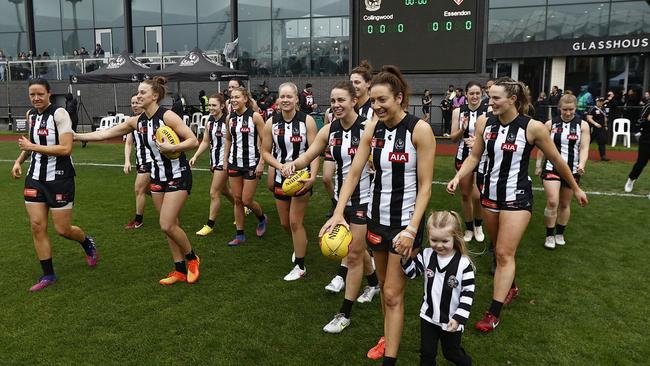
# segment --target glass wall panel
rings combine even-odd
[[[238,0],[238,16],[240,21],[251,20],[271,19],[271,0]]]
[[[311,64],[310,19],[292,19],[290,20],[273,20],[273,66],[274,74],[285,75],[308,75],[311,71]]]
[[[261,74],[266,75],[270,74],[271,70],[271,21],[253,21],[249,22],[239,22],[239,59],[240,67],[254,75]]]
[[[594,96],[600,95],[601,83],[601,71],[604,70],[604,57],[600,56],[598,57],[567,57],[566,62],[565,85],[565,90],[571,90],[576,96],[579,95],[582,88],[587,87],[591,94]]]
[[[65,55],[71,56],[74,50],[84,46],[91,56],[95,46],[95,37],[94,30],[90,29],[85,29],[83,30],[65,30],[62,32],[63,40],[63,51]]]
[[[124,28],[112,28],[112,44],[113,48],[111,52],[113,53],[111,54],[116,54],[121,52],[126,49],[125,44],[125,39]],[[136,50],[136,54],[137,56],[137,51],[140,51],[138,49],[134,49],[135,52]]]
[[[133,26],[161,25],[161,5],[160,0],[132,0],[132,20]]]
[[[20,51],[26,51],[29,47],[26,33],[23,32],[19,33],[0,33],[0,49],[3,50],[6,57],[15,59]]]
[[[196,0],[186,0],[182,1],[174,0],[162,0],[162,10],[163,24],[181,24],[196,23],[197,18],[196,13]]]
[[[310,0],[273,0],[272,15],[273,19],[299,18],[306,17],[310,17]]]
[[[25,11],[24,3],[21,1],[16,1],[0,0],[0,32],[22,32],[26,31]]]
[[[350,14],[349,1],[345,0],[312,0],[312,16],[316,17],[327,16],[344,16],[348,17]]]
[[[569,0],[571,1],[565,0],[548,0],[548,5],[563,5],[569,3],[573,4],[582,3],[603,3],[610,2],[607,0],[602,1],[586,0]]]
[[[198,12],[198,22],[220,22],[231,21],[230,0],[197,0]]]
[[[348,73],[349,57],[349,18],[320,18],[312,19],[312,48],[313,74],[318,75],[336,75]]]
[[[144,31],[144,27],[133,27],[132,29],[133,47],[133,51],[135,55],[139,55],[145,50]]]
[[[525,8],[493,9],[489,11],[489,18],[488,43],[492,44],[497,43],[523,42],[544,40],[546,9],[545,7],[528,7]]]
[[[613,91],[620,97],[624,92],[625,84],[626,57],[627,56],[621,55],[617,55],[608,57],[607,70],[608,85],[608,89]]]
[[[94,2],[95,28],[124,27],[124,11],[123,0],[98,0]]]
[[[196,24],[192,24],[188,25],[162,26],[163,33],[162,35],[163,45],[163,52],[177,53],[180,55],[184,55],[197,45],[197,28]]]
[[[586,37],[598,37],[607,35],[609,11],[610,3],[594,3],[592,4],[548,6],[547,29],[546,36],[548,40],[557,39],[568,39]]]
[[[35,32],[36,49],[34,53],[41,54],[46,51],[52,56],[62,54],[62,44],[61,31],[47,31],[45,32]]]
[[[625,2],[616,2],[611,4],[610,24],[609,33],[611,35],[641,34],[650,32],[650,6],[644,1],[629,1]]]
[[[231,22],[224,22],[222,23],[214,23],[198,24],[198,46],[205,51],[216,51],[220,54],[222,51],[226,42],[230,42],[232,37],[231,32]]]
[[[508,0],[490,0],[489,4],[489,8],[500,8],[518,6],[546,6],[546,0],[520,0],[516,1]]]
[[[61,24],[60,5],[59,0],[33,0],[34,12],[35,31],[44,30],[61,30]]]
[[[93,19],[93,0],[61,0],[62,24],[62,29],[68,29],[91,28],[94,26]]]

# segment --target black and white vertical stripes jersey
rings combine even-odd
[[[414,212],[417,193],[417,153],[412,141],[413,132],[419,118],[407,113],[404,118],[394,127],[389,129],[382,120],[377,122],[371,143],[371,152],[372,162],[375,169],[375,176],[372,182],[370,205],[367,216],[371,220],[381,225],[393,227],[401,227],[408,226]]]
[[[414,278],[424,273],[424,294],[419,316],[425,320],[440,327],[446,331],[448,322],[454,318],[459,324],[458,330],[462,331],[470,315],[475,291],[475,274],[470,259],[457,252],[452,257],[440,258],[432,248],[426,248],[414,258],[409,258],[402,266],[407,277]]]
[[[166,126],[163,119],[164,113],[168,110],[163,107],[159,108],[150,119],[145,112],[141,114],[137,122],[137,128],[138,138],[141,138],[144,146],[150,153],[152,157],[151,178],[161,182],[165,182],[179,178],[191,176],[191,171],[184,152],[183,151],[177,159],[170,159],[161,153],[156,144],[156,132],[159,127]]]
[[[463,127],[462,126],[464,118],[468,116],[468,125],[464,132],[462,137],[459,142],[456,158],[459,161],[464,161],[469,155],[472,149],[466,145],[464,139],[471,136],[475,136],[476,122],[479,116],[483,115],[487,113],[487,107],[482,104],[475,110],[471,110],[467,104],[463,104],[459,109],[459,126]]]
[[[226,121],[227,115],[223,114],[217,121],[211,114],[208,120],[207,131],[210,137],[210,163],[212,168],[223,167],[225,150],[225,138],[227,131],[227,126]]]
[[[581,125],[582,121],[580,117],[576,115],[571,121],[567,122],[563,121],[560,116],[553,118],[552,121],[550,136],[560,154],[571,170],[572,174],[577,174],[577,170],[579,162],[581,138],[582,140]],[[554,167],[551,161],[547,160],[544,170],[553,171]]]
[[[132,133],[132,137],[134,142],[136,161],[136,165],[141,165],[153,162],[153,158],[150,150],[146,148],[144,140],[146,136],[140,135],[136,129]]]
[[[29,138],[32,143],[43,146],[50,146],[59,145],[59,139],[61,134],[73,132],[69,115],[65,109],[50,105],[40,114],[35,108],[28,111],[28,119],[30,128],[29,133]],[[75,176],[75,172],[72,161],[71,156],[51,156],[35,152],[31,152],[31,161],[27,176],[39,181],[53,181]]]
[[[307,114],[298,110],[291,121],[285,121],[281,112],[273,116],[272,134],[273,142],[273,156],[282,164],[292,162],[300,157],[309,147],[307,139],[307,128],[306,124]],[[283,182],[283,174],[275,173],[275,182],[279,183]]]
[[[259,163],[260,153],[258,143],[258,132],[253,119],[253,109],[247,108],[242,115],[238,115],[235,111],[231,112],[229,119],[229,125],[232,143],[228,159],[229,167],[234,168],[246,168],[244,169],[254,168]]]
[[[507,202],[532,199],[532,184],[528,172],[529,161],[533,145],[529,144],[526,137],[526,131],[531,118],[523,115],[519,115],[510,123],[504,126],[496,116],[489,117],[486,123],[483,137],[486,151],[486,170],[484,174],[484,182],[481,192],[481,196],[497,202]]]
[[[335,199],[338,200],[343,183],[347,176],[351,165],[358,148],[367,121],[364,116],[359,116],[353,125],[348,129],[343,128],[341,121],[337,119],[332,122],[330,126],[327,148],[336,164],[335,185],[334,189]],[[368,170],[368,164],[366,164],[361,173],[359,182],[346,205],[354,207],[368,203],[370,199],[370,180]]]
[[[373,117],[374,113],[374,111],[372,108],[372,104],[370,99],[368,99],[358,110],[357,112],[359,116],[363,117],[367,120],[371,121]]]
[[[477,173],[479,173],[477,179],[480,179],[480,176],[483,175],[487,168],[487,150],[484,149],[477,167]],[[487,119],[492,118],[493,114],[491,111],[487,111],[489,112],[486,112],[486,117]],[[481,182],[477,182],[477,186],[483,183]],[[487,127],[487,121],[486,123],[486,129]],[[481,136],[477,136],[478,139]]]

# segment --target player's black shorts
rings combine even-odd
[[[456,171],[459,171],[461,169],[462,165],[464,162],[464,160],[460,160],[456,158],[455,161],[455,167]],[[478,166],[474,168],[473,172],[478,174]]]
[[[308,191],[298,195],[292,196],[285,195],[282,189],[282,183],[278,183],[277,181],[274,181],[274,188],[273,192],[274,196],[277,200],[286,201],[290,201],[292,197],[298,197],[306,195],[310,195],[310,197],[313,193],[313,189],[309,189]],[[283,176],[283,182],[285,178]],[[276,174],[278,173],[276,170]]]
[[[482,206],[487,209],[494,212],[503,211],[517,211],[526,210],[532,213],[533,203],[532,193],[528,195],[524,195],[521,199],[510,201],[495,201],[481,195],[480,201]]]
[[[140,174],[151,173],[152,165],[151,161],[143,164],[137,164],[136,167],[137,173]]]
[[[210,168],[210,170],[212,173],[216,171],[223,171],[224,169],[223,164],[219,165],[212,165]]]
[[[152,178],[150,184],[150,191],[153,193],[164,193],[180,191],[184,190],[188,192],[188,196],[191,192],[192,186],[192,175],[186,176],[163,182]]]
[[[560,181],[561,185],[561,187],[567,188],[571,188],[568,182],[562,178],[559,174],[559,173],[554,170],[547,170],[545,169],[540,176],[542,180],[556,181]],[[581,175],[577,174],[572,174],[575,180],[579,185]]]
[[[391,227],[382,225],[369,218],[367,221],[367,229],[366,240],[369,248],[374,251],[388,251],[392,253],[398,254],[393,246],[393,238],[406,228],[406,226],[398,227]],[[419,228],[413,243],[413,249],[419,248],[421,247],[424,234],[424,222],[422,222]]]
[[[335,161],[329,149],[326,149],[324,155],[324,161],[329,161],[333,162]]]
[[[229,165],[228,168],[228,175],[231,177],[243,177],[243,179],[248,180],[253,180],[257,179],[256,172],[256,168],[255,166],[246,168]]]
[[[367,204],[363,204],[356,206],[346,206],[344,210],[344,217],[346,221],[350,224],[365,225],[367,224]]]
[[[72,208],[74,202],[75,192],[75,182],[74,177],[70,177],[51,181],[43,181],[35,180],[30,177],[26,177],[24,187],[24,198],[25,202],[40,203],[46,203],[51,209]]]

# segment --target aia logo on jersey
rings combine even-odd
[[[302,136],[291,136],[290,138],[290,142],[295,143],[299,143],[303,141],[303,140]]]
[[[390,162],[395,163],[407,163],[409,160],[409,154],[404,152],[390,152],[388,158]]]
[[[348,155],[352,157],[356,154],[358,148],[356,147],[350,147],[348,150]]]
[[[279,136],[283,136],[285,134],[285,130],[280,128],[278,128],[274,130],[274,135]]]
[[[240,128],[240,132],[242,133],[246,133],[246,134],[250,132],[250,128],[247,126],[243,126]]]
[[[383,139],[381,139],[373,138],[371,142],[371,147],[374,148],[379,148],[379,149],[383,148],[385,144],[385,140]]]
[[[487,140],[493,140],[497,139],[498,134],[493,132],[487,131],[486,131],[484,135],[484,139]]]
[[[579,137],[576,133],[571,133],[567,135],[567,139],[570,141],[576,141],[580,138]]]
[[[517,151],[517,144],[513,143],[510,143],[506,142],[501,145],[501,150],[510,152],[514,152]]]
[[[37,131],[37,135],[40,136],[48,136],[49,134],[48,129],[46,128],[39,128]]]
[[[329,146],[338,146],[342,145],[342,139],[338,138],[332,138],[331,137]]]

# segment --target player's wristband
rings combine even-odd
[[[404,229],[406,230],[412,234],[412,235],[416,235],[417,233],[417,229],[411,225],[409,225]]]

